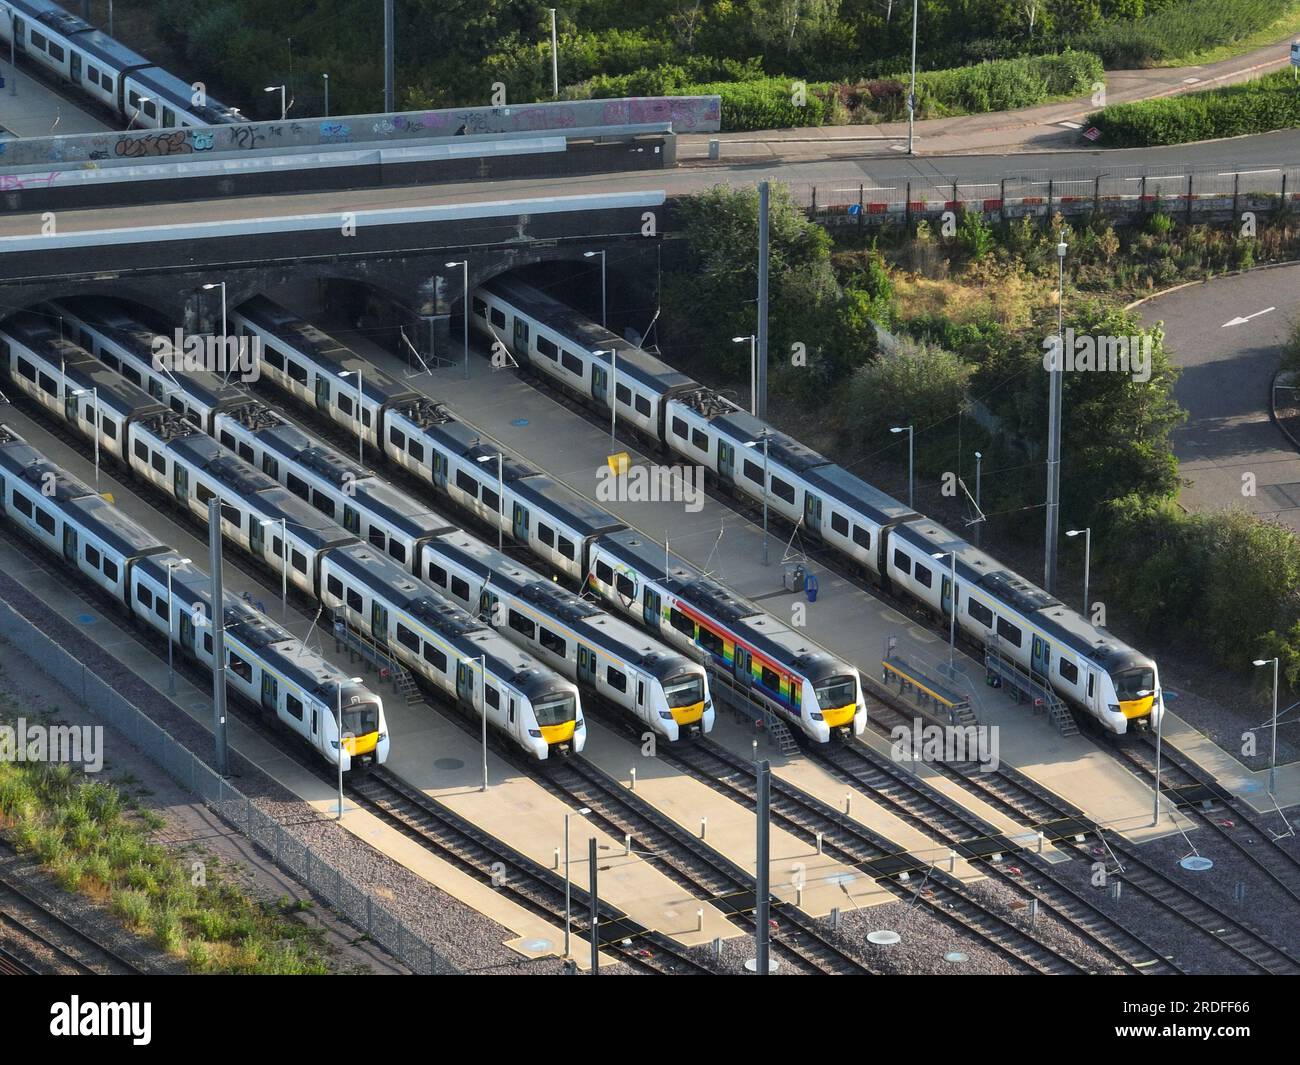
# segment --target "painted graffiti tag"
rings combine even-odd
[[[214,147],[215,139],[215,135],[210,132],[200,132],[196,131],[192,133],[193,147],[195,151],[209,151]]]
[[[327,122],[320,125],[320,134],[323,139],[332,140],[347,140],[350,136],[350,128],[347,124],[334,122]]]
[[[160,133],[119,139],[115,146],[115,155],[125,158],[133,158],[167,156],[192,153],[193,149],[184,130],[178,130],[170,133]]]
[[[0,191],[7,191],[22,190],[34,187],[51,187],[62,171],[53,171],[46,174],[0,175]]]

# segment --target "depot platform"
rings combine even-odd
[[[75,133],[101,133],[114,128],[52,87],[20,65],[16,76],[10,63],[6,45],[4,58],[0,65],[0,74],[6,83],[0,90],[0,126],[16,137],[23,138]],[[3,144],[0,140],[0,166],[4,161]]]
[[[714,906],[694,898],[640,857],[623,855],[622,840],[614,841],[537,784],[489,753],[490,791],[479,792],[481,748],[472,738],[427,703],[411,706],[383,691],[392,742],[389,769],[544,866],[552,867],[554,850],[562,844],[565,813],[571,813],[571,841],[577,841],[571,868],[575,882],[586,883],[585,840],[595,835],[602,856],[601,898],[641,924],[693,945],[741,934]],[[515,934],[505,945],[526,956],[560,955],[564,932],[449,864],[365,811],[347,803],[342,827]],[[43,564],[35,568],[0,537],[0,563],[22,584],[162,693],[167,692],[167,667],[125,622],[125,615],[105,615],[56,581]],[[231,715],[228,721],[229,745],[326,817],[334,817],[338,795],[327,782],[294,761]],[[99,485],[122,511],[207,569],[208,545],[136,493],[136,483],[117,466],[101,466]],[[0,405],[0,419],[45,455],[93,487],[96,483],[94,464],[12,406]],[[226,591],[262,601],[267,612],[302,638],[314,622],[290,605],[286,614],[279,605],[279,588],[257,582],[238,566],[227,563],[222,573]],[[206,729],[210,729],[211,689],[200,689],[178,674],[175,704]],[[327,635],[319,641],[321,653],[347,671],[357,669]],[[580,965],[587,966],[589,944],[571,948]]]
[[[868,677],[876,676],[887,636],[897,636],[897,651],[924,670],[946,669],[947,642],[848,579],[815,567],[821,588],[815,603],[786,588],[787,542],[775,532],[767,536],[769,564],[763,565],[763,530],[748,519],[706,495],[692,503],[605,500],[599,503],[655,543],[701,569],[788,623],[801,622],[811,638],[856,665]],[[608,431],[574,413],[509,369],[496,369],[476,351],[469,357],[467,380],[459,340],[439,355],[448,362],[430,371],[408,364],[322,312],[305,286],[293,286],[272,294],[411,388],[450,405],[458,417],[481,431],[485,441],[498,442],[594,501],[598,475],[612,453],[626,450],[633,464],[656,463],[624,437],[612,443]],[[984,664],[960,652],[947,685],[969,698],[980,724],[999,728],[1000,759],[1073,805],[1096,822],[1137,842],[1193,827],[1184,817],[1172,815],[1153,828],[1151,790],[1083,734],[1065,737],[1045,717],[984,684]],[[963,805],[969,805],[966,789],[960,789]]]
[[[1162,727],[1163,738],[1178,748],[1181,753],[1211,775],[1223,787],[1258,813],[1275,813],[1277,809],[1300,805],[1300,762],[1293,762],[1276,767],[1275,798],[1268,793],[1269,769],[1252,770],[1189,723],[1168,709]],[[1262,745],[1267,745],[1267,730],[1257,734]]]

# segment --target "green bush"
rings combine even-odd
[[[1135,21],[1113,20],[1074,35],[1069,41],[1073,47],[1100,55],[1108,69],[1143,67],[1183,57],[1246,38],[1280,18],[1290,5],[1288,0],[1186,0],[1163,8]]]

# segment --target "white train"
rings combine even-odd
[[[576,686],[515,647],[489,627],[473,621],[456,606],[263,473],[225,452],[213,439],[57,333],[47,320],[22,312],[0,325],[0,362],[16,388],[127,465],[136,474],[169,494],[178,505],[205,520],[209,499],[220,498],[223,535],[375,641],[403,665],[506,732],[516,744],[536,758],[583,748],[585,729]]]
[[[180,652],[210,670],[213,664],[212,606],[209,576],[88,487],[45,458],[8,427],[0,425],[0,510],[14,525],[116,601],[146,627],[174,643]],[[387,760],[390,743],[381,697],[357,683],[257,610],[228,593],[224,605],[227,686],[312,747],[323,761],[336,766],[341,756],[343,772],[361,771]],[[341,755],[338,729],[340,708],[343,733]]]
[[[195,103],[195,88],[49,0],[0,0],[0,35],[6,58],[11,49],[71,87],[75,92],[111,111],[128,128],[174,128],[216,125],[247,121],[239,113],[205,94]]]
[[[722,487],[759,501],[823,542],[884,587],[904,592],[944,618],[951,617],[950,580],[934,555],[957,552],[957,621],[965,635],[982,644],[997,633],[1001,649],[1032,675],[1111,732],[1123,734],[1131,722],[1153,726],[1164,709],[1156,664],[984,553],[732,403],[530,285],[500,277],[476,289],[471,296],[470,324],[481,334],[504,343],[514,358],[606,414],[615,403],[618,419],[692,464],[705,467]]]

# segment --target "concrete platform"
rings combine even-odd
[[[1163,738],[1178,748],[1180,752],[1212,776],[1219,784],[1259,813],[1274,813],[1278,806],[1285,808],[1300,805],[1300,761],[1279,765],[1276,770],[1276,806],[1268,791],[1268,769],[1251,770],[1231,754],[1178,715],[1167,710],[1162,727]],[[1270,741],[1267,730],[1256,732],[1262,750],[1268,750]]]
[[[16,78],[9,62],[9,50],[5,44],[3,60],[0,64],[0,74],[5,78],[5,86],[0,91],[0,126],[16,137],[39,137],[57,134],[93,133],[110,131],[113,127],[100,118],[59,93],[20,65]],[[0,168],[3,168],[4,156],[0,150]]]
[[[473,739],[426,704],[408,707],[385,689],[385,706],[393,739],[389,765],[393,771],[544,865],[551,865],[554,848],[561,845],[566,805],[490,755],[491,791],[478,792],[480,749]],[[638,857],[622,858],[622,841],[615,842],[576,816],[571,819],[572,873],[575,881],[586,882],[585,842],[594,833],[604,854],[618,854],[602,867],[601,896],[639,922],[693,945],[739,933],[717,908],[688,897],[675,883]],[[428,852],[365,811],[347,805],[342,826],[516,934],[506,944],[529,956],[562,952],[562,931]],[[5,569],[162,693],[167,691],[167,667],[115,614],[106,616],[57,583],[46,568],[33,569],[0,537],[0,560]],[[332,817],[338,800],[330,785],[298,765],[232,716],[228,722],[229,745],[321,812]],[[107,466],[101,471],[100,486],[124,512],[207,568],[207,545],[135,493],[135,485]],[[94,465],[14,408],[0,405],[0,418],[51,459],[94,486]],[[206,728],[210,727],[211,693],[178,676],[175,703]],[[234,565],[225,566],[223,577],[227,590],[264,600],[271,616],[279,617],[275,594]],[[308,632],[313,621],[290,606],[286,626],[300,637]],[[346,670],[359,665],[334,652],[333,639],[320,640],[322,653]],[[551,943],[554,948],[538,951],[525,949],[524,941]],[[438,769],[435,761],[462,762],[460,769]],[[584,966],[589,946],[571,947]],[[697,930],[696,910],[704,910],[703,930]]]
[[[813,639],[876,677],[887,636],[898,636],[898,652],[930,673],[947,664],[947,642],[843,577],[816,569],[821,589],[815,604],[785,589],[782,580],[787,547],[784,537],[768,536],[769,565],[762,564],[764,536],[761,527],[706,496],[694,511],[684,503],[637,501],[601,502],[607,509],[654,541],[750,598],[787,623],[797,622],[794,607],[803,607],[804,626]],[[585,421],[508,369],[496,370],[476,353],[469,358],[470,379],[465,380],[459,341],[439,355],[454,365],[419,374],[361,334],[326,323],[305,289],[297,288],[271,294],[322,325],[355,350],[415,390],[450,404],[458,416],[482,431],[484,437],[508,447],[591,499],[596,499],[597,474],[613,451],[627,451],[635,464],[655,461],[624,440],[612,447],[608,431]],[[1099,823],[1136,840],[1152,836],[1142,825],[1151,819],[1151,792],[1085,736],[1063,737],[1046,719],[985,685],[983,664],[959,652],[956,676],[946,683],[969,698],[981,723],[998,729],[1001,760],[1073,804]],[[956,797],[969,806],[970,796],[959,788]]]
[[[700,833],[702,818],[707,818],[706,843],[745,871],[756,868],[756,819],[754,813],[692,777],[679,772],[661,759],[641,757],[638,747],[589,720],[587,744],[582,755],[612,777],[629,784],[631,766],[637,769],[635,794],[693,834]],[[818,855],[816,848],[774,823],[770,835],[770,882],[772,895],[814,917],[823,917],[844,904],[846,894],[856,908],[893,901],[897,898],[868,876],[825,855]]]

